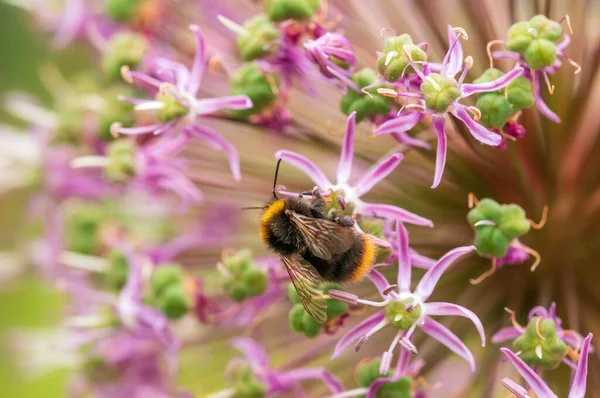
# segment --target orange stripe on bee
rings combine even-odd
[[[362,255],[360,264],[356,268],[353,272],[351,276],[351,281],[355,282],[360,280],[365,277],[367,273],[371,270],[374,263],[376,259],[377,251],[374,241],[367,234],[362,234],[361,238],[363,245]]]
[[[280,199],[271,203],[265,210],[261,216],[260,235],[262,240],[266,241],[269,235],[269,224],[273,218],[284,210],[285,204],[284,200]]]

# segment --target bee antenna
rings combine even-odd
[[[241,208],[241,210],[245,210],[258,209],[264,209],[267,207],[265,206],[257,206],[255,207],[245,207]]]
[[[283,160],[280,158],[277,163],[274,176],[273,190],[272,192],[273,196],[275,199],[279,199],[276,194],[276,190],[278,174],[281,161]]]

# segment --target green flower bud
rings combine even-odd
[[[406,309],[406,305],[410,305],[415,301],[411,298],[400,301],[393,301],[386,305],[384,309],[384,313],[392,325],[398,329],[403,330],[409,330],[412,325],[420,318],[422,311],[421,306],[417,305],[411,308],[410,311]]]
[[[521,352],[520,356],[523,361],[529,365],[538,365],[547,370],[556,368],[567,354],[567,345],[558,337],[554,320],[538,317],[534,317],[529,322],[526,330],[524,334],[514,340],[513,347],[517,350]]]
[[[294,285],[290,282],[287,287],[287,295],[289,300],[294,304],[296,304],[301,303],[300,299],[298,295]]]
[[[538,39],[532,41],[532,42],[523,53],[523,55],[529,66],[533,69],[537,69],[553,65],[556,59],[557,49],[555,44],[547,40],[542,39]]]
[[[133,141],[125,139],[121,139],[109,143],[106,155],[108,159],[108,163],[104,170],[107,179],[114,181],[123,181],[130,177],[135,175],[136,171],[134,155],[136,146]]]
[[[237,386],[233,395],[232,398],[262,398],[266,397],[267,389],[265,385],[256,381],[249,381],[251,382],[244,383]]]
[[[562,34],[562,27],[556,22],[550,20],[542,15],[537,15],[528,22],[519,22],[511,26],[508,32],[508,39],[505,46],[508,50],[518,52],[524,56],[527,62],[532,69],[538,69],[544,67],[550,66],[556,61],[556,43]]]
[[[514,24],[509,28],[508,33],[508,39],[506,43],[506,47],[508,50],[517,52],[521,53],[525,51],[530,44],[534,37],[532,33],[527,30],[531,28],[530,22],[521,21]]]
[[[123,22],[132,19],[139,11],[143,0],[106,0],[104,3],[105,11],[108,16],[116,21]]]
[[[278,42],[281,36],[281,32],[270,21],[265,14],[260,14],[246,21],[243,26],[245,32],[239,35],[237,43],[240,54],[243,60],[247,61],[251,61],[255,59],[264,57],[277,52],[279,46]]]
[[[76,209],[69,217],[66,222],[65,241],[66,250],[87,255],[93,255],[99,252],[100,244],[98,237],[98,232],[102,223],[107,220],[107,216],[106,212],[101,206],[95,205],[90,205]]]
[[[118,99],[118,95],[135,96],[135,91],[129,86],[118,85],[110,88],[107,92],[102,94],[105,104],[98,114],[99,118],[98,133],[101,139],[105,141],[113,141],[114,139],[110,130],[112,124],[116,122],[120,123],[124,127],[131,127],[135,122],[134,105],[120,100]]]
[[[114,367],[109,366],[101,356],[89,356],[89,354],[83,362],[81,371],[89,381],[100,384],[111,383],[118,381],[119,373]]]
[[[397,81],[401,76],[403,72],[409,73],[414,72],[412,67],[405,70],[409,63],[409,60],[406,56],[403,50],[403,46],[407,45],[407,49],[413,61],[427,61],[427,55],[424,51],[414,44],[411,36],[407,34],[398,36],[385,38],[385,46],[383,51],[377,60],[377,71],[387,80],[391,82]]]
[[[292,330],[296,332],[305,334],[306,337],[311,338],[318,336],[322,326],[308,314],[301,303],[299,303],[294,305],[290,311],[289,316],[289,320]]]
[[[258,296],[263,294],[266,290],[268,286],[268,278],[267,273],[260,269],[256,268],[253,268],[246,271],[243,276],[245,283],[248,288],[248,296]]]
[[[377,88],[389,87],[384,85],[369,88],[371,89],[365,90],[370,93],[372,97],[364,93],[355,91],[349,88],[346,94],[342,97],[341,104],[341,111],[349,116],[352,112],[356,112],[356,121],[357,123],[368,117],[388,114],[391,110],[394,100],[393,98],[383,96],[377,93]],[[365,68],[351,76],[351,80],[361,88],[365,87],[373,83],[377,80],[377,74],[371,69]]]
[[[452,102],[460,98],[461,92],[457,82],[454,78],[442,76],[436,73],[432,73],[427,76],[425,81],[421,84],[420,89],[424,96],[425,104],[427,108],[439,112],[446,112]]]
[[[337,317],[341,316],[347,313],[348,309],[347,305],[344,303],[340,301],[328,299],[326,300],[327,310],[326,308],[327,314],[327,318],[329,319],[333,319]]]
[[[313,16],[320,7],[321,4],[321,0],[263,0],[264,9],[271,21],[278,22],[290,19],[303,20],[308,19]]]
[[[184,277],[183,272],[179,264],[173,263],[165,264],[155,268],[152,273],[150,280],[150,286],[155,295],[159,296],[168,288],[172,286],[178,286],[182,284]]]
[[[252,254],[249,250],[245,249],[228,255],[224,264],[218,265],[223,268],[222,274],[223,276],[223,287],[227,294],[235,301],[242,301],[248,297],[257,296],[263,294],[266,290],[268,286],[268,273],[253,263]]]
[[[510,102],[502,94],[492,93],[488,93],[480,96],[477,101],[476,106],[481,112],[481,116],[479,123],[487,127],[499,129],[502,128],[512,114],[513,113]]]
[[[533,106],[535,101],[532,89],[532,85],[530,81],[526,78],[522,76],[518,76],[508,87],[508,102],[512,105],[513,111],[516,111],[529,108]]]
[[[380,239],[385,240],[384,232],[385,222],[380,219],[371,218],[373,219],[364,219],[357,221],[360,227],[365,233],[370,234]],[[385,262],[392,253],[393,252],[391,248],[384,249],[380,248],[377,251],[377,257],[375,261],[375,264]]]
[[[183,288],[183,284],[169,284],[156,299],[156,306],[170,319],[177,319],[187,314],[190,308],[190,303],[189,298]]]
[[[501,205],[495,201],[487,198],[481,200],[477,206],[469,211],[467,218],[468,222],[474,227],[476,232],[475,241],[475,245],[480,255],[491,255],[494,257],[501,257],[505,255],[512,240],[526,234],[530,228],[530,223],[526,217],[524,210],[516,204],[506,205]],[[496,225],[474,225],[480,221],[490,221]]]
[[[121,67],[127,65],[133,70],[141,63],[145,54],[148,49],[148,43],[145,37],[141,34],[130,32],[121,32],[112,36],[107,44],[107,47],[102,56],[101,65],[102,70],[108,78],[114,81],[121,81]]]
[[[235,71],[230,80],[230,95],[247,95],[252,102],[253,107],[249,109],[232,111],[238,118],[246,119],[253,114],[259,113],[269,106],[273,104],[277,98],[274,92],[274,88],[256,62],[252,62],[245,65],[241,68]],[[276,87],[279,87],[279,82],[275,75],[270,74]]]
[[[170,90],[161,90],[155,95],[155,100],[161,102],[165,105],[156,111],[156,116],[160,121],[165,123],[177,118],[184,116],[188,113],[189,109],[184,105],[177,100],[170,92]]]
[[[552,42],[557,43],[562,34],[562,29],[561,25],[557,22],[549,19],[543,15],[537,15],[532,17],[529,22],[532,28],[536,30],[539,38],[547,40]]]
[[[225,284],[224,287],[226,293],[233,301],[237,302],[241,302],[246,299],[249,295],[249,291],[248,287],[244,282],[236,281],[230,281]]]
[[[107,256],[109,263],[109,267],[104,273],[100,275],[102,285],[111,290],[118,291],[122,289],[126,282],[128,277],[129,265],[127,260],[123,253],[116,249],[111,249]]]
[[[357,381],[359,386],[364,388],[368,388],[375,380],[381,377],[387,377],[391,376],[391,370],[385,375],[381,375],[379,371],[381,360],[378,358],[362,364],[358,367],[357,372]]]

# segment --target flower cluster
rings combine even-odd
[[[44,68],[42,79],[55,100],[50,110],[24,95],[7,96],[7,110],[29,124],[39,158],[28,165],[35,176],[29,184],[36,189],[30,207],[29,255],[41,274],[71,299],[62,326],[82,360],[72,379],[73,394],[106,397],[184,397],[211,392],[213,398],[256,398],[284,394],[305,396],[304,386],[333,398],[423,397],[430,387],[421,375],[424,339],[436,341],[466,361],[472,373],[480,370],[478,352],[468,347],[470,340],[433,319],[438,316],[465,317],[475,326],[477,346],[486,347],[486,331],[474,307],[461,305],[456,287],[452,300],[440,300],[437,295],[442,278],[460,278],[459,268],[477,255],[492,260],[492,269],[470,283],[477,284],[505,265],[522,263],[534,256],[533,271],[542,259],[539,253],[522,242],[546,223],[548,208],[544,207],[541,222],[530,221],[521,205],[471,197],[470,210],[461,211],[475,237],[454,241],[437,260],[425,256],[436,252],[413,241],[416,234],[435,234],[437,219],[416,214],[421,197],[406,205],[385,196],[374,197],[383,180],[391,181],[409,152],[427,155],[432,145],[420,131],[428,130],[437,141],[432,189],[441,185],[453,131],[462,129],[467,140],[501,148],[526,136],[520,116],[534,107],[553,123],[561,120],[542,100],[540,84],[561,67],[563,59],[580,68],[566,53],[571,38],[557,22],[540,15],[509,27],[504,51],[490,51],[499,40],[488,43],[490,67],[472,81],[473,57],[464,55],[463,44],[469,37],[464,28],[447,25],[444,56],[434,60],[428,43],[384,29],[383,46],[370,52],[377,57],[372,67],[360,64],[359,51],[331,16],[326,0],[263,0],[260,13],[246,19],[211,2],[182,2],[175,7],[162,0],[66,0],[59,16],[41,7],[31,7],[45,27],[54,32],[54,44],[61,48],[78,39],[95,49],[97,70],[67,80],[53,67]],[[322,325],[307,311],[302,293],[285,257],[255,255],[239,210],[247,185],[260,186],[262,198],[292,197],[311,205],[322,204],[327,218],[375,245],[372,264],[358,264],[369,283],[346,286],[325,278],[312,299],[325,301],[326,320]],[[524,328],[512,317],[513,326],[497,331],[490,339],[495,344],[512,340],[512,348],[494,349],[496,359],[504,355],[538,397],[556,397],[541,377],[564,362],[573,374],[569,398],[584,397],[592,335],[564,329],[553,302],[549,309],[533,307]],[[346,124],[334,178],[330,178],[330,164],[281,145],[295,121],[290,104],[298,87],[317,98],[322,83],[337,91]],[[217,363],[200,356],[180,361],[181,354],[212,351],[212,342],[224,336],[243,356],[232,359],[224,370],[226,388],[204,387],[201,391],[179,384],[180,364]],[[381,357],[358,365],[355,388],[345,388],[329,368],[304,365],[324,352],[336,361],[353,361],[344,351],[350,346],[383,351]],[[292,165],[315,185],[288,189],[276,184],[271,192],[257,181],[265,164]],[[365,168],[357,131],[363,127],[375,138],[390,134],[398,145]],[[293,346],[297,341],[311,346],[279,367],[270,366],[268,351],[278,344]],[[241,136],[257,133],[263,142],[274,145],[274,156],[246,165],[241,155],[259,150],[262,142],[243,147]],[[241,63],[220,54],[224,25]],[[500,381],[514,395],[527,398],[529,390],[506,377]],[[494,59],[511,59],[515,64],[505,72],[494,67]],[[309,263],[310,245],[298,244],[298,256]],[[391,331],[392,338],[382,347],[371,337]],[[337,259],[326,266],[343,268],[349,261]],[[233,135],[220,133],[223,125],[235,125]],[[227,74],[223,83],[216,74],[219,65]],[[297,135],[298,142],[310,142],[314,137]],[[268,328],[280,338],[262,337]],[[198,22],[209,15],[217,22]],[[445,212],[438,199],[438,214]]]

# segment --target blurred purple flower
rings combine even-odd
[[[402,224],[398,221],[397,226],[398,240],[401,246],[400,257],[398,261],[398,272],[397,285],[390,285],[384,276],[375,270],[371,271],[369,278],[376,286],[383,300],[379,302],[364,300],[351,293],[334,290],[328,291],[331,297],[350,304],[362,304],[384,309],[372,315],[359,324],[340,339],[335,348],[333,358],[339,356],[344,349],[357,339],[356,350],[360,348],[365,341],[378,331],[389,324],[399,329],[388,350],[383,354],[380,370],[381,375],[389,370],[394,348],[399,344],[412,352],[418,352],[410,339],[417,327],[462,357],[469,363],[471,370],[475,371],[475,363],[472,353],[460,339],[444,326],[433,320],[431,316],[441,315],[460,316],[468,318],[473,322],[482,340],[482,346],[485,346],[485,334],[479,318],[471,311],[461,306],[451,303],[442,302],[426,303],[443,273],[458,258],[475,250],[474,246],[459,247],[448,252],[432,267],[426,272],[413,292],[410,291],[412,269],[409,258],[408,233]],[[398,291],[393,290],[398,286]]]
[[[506,348],[501,348],[502,353],[504,354],[523,378],[533,392],[540,398],[556,398],[558,397],[537,373],[521,360],[518,355]],[[593,335],[590,332],[584,340],[581,349],[581,355],[576,367],[575,372],[569,392],[568,398],[584,398],[586,390],[588,367],[588,353],[590,350],[590,346]],[[525,398],[529,397],[527,389],[508,378],[504,378],[500,381],[508,390],[518,398]]]
[[[340,195],[346,203],[354,204],[354,213],[365,216],[382,217],[407,222],[413,224],[432,227],[434,223],[430,220],[395,206],[386,204],[375,204],[363,202],[360,197],[367,193],[380,181],[389,175],[403,159],[403,154],[395,153],[381,160],[365,173],[360,180],[351,185],[349,182],[353,164],[354,149],[355,119],[356,113],[352,113],[348,118],[336,177],[336,184],[332,183],[318,167],[309,159],[295,152],[284,150],[276,152],[275,157],[291,164],[305,173],[317,186],[323,195]],[[297,193],[282,192],[281,193],[297,197]]]
[[[307,53],[311,60],[318,66],[321,73],[328,78],[334,78],[337,74],[332,74],[328,69],[333,69],[338,74],[350,76],[356,61],[356,58],[351,43],[345,36],[340,33],[330,33],[328,32],[314,40],[307,40],[304,44]],[[339,66],[340,60],[347,68]]]

